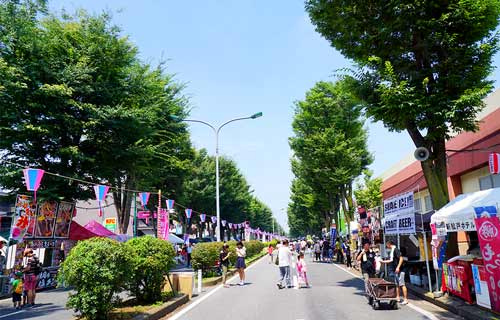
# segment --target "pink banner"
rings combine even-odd
[[[167,209],[160,209],[159,211],[159,215],[157,221],[158,223],[157,228],[158,238],[169,241],[168,240],[169,230],[169,214]]]
[[[486,217],[475,219],[476,226],[484,264],[487,274],[487,280],[491,304],[492,310],[500,313],[500,234],[500,220],[496,217]]]

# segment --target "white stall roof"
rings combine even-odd
[[[493,206],[498,208],[498,204],[500,203],[500,187],[491,189],[460,195],[451,201],[445,206],[432,215],[431,219],[431,223],[435,223],[456,224],[456,225],[461,224],[474,225],[475,212],[473,208],[478,207]],[[450,231],[447,226],[447,231]]]

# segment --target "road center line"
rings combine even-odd
[[[181,310],[176,314],[169,318],[167,319],[173,320],[177,320],[195,307],[202,302],[208,298],[223,287],[222,283],[216,287],[197,300],[191,303]],[[262,261],[267,255],[256,261],[247,268],[246,267],[245,272],[249,270]],[[231,282],[232,281],[240,275],[236,274],[234,276],[230,278],[227,282]]]
[[[439,320],[439,318],[434,315],[430,312],[423,309],[411,303],[408,303],[407,306],[431,320]],[[363,281],[362,277],[359,276],[334,263],[333,265],[339,269],[345,272],[362,281]]]

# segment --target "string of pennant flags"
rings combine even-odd
[[[34,194],[34,200],[36,203],[36,194],[41,184],[44,175],[46,174],[73,181],[83,184],[93,186],[93,187],[98,205],[99,212],[98,214],[101,218],[104,214],[104,209],[110,205],[102,206],[110,189],[114,189],[136,193],[138,195],[141,206],[145,208],[147,206],[151,194],[157,192],[146,192],[138,190],[122,189],[103,184],[99,184],[76,178],[49,172],[42,169],[27,168],[19,164],[2,159],[1,161],[18,167],[23,168],[24,181],[28,191],[32,191]],[[174,210],[174,206],[181,207],[184,211],[185,216],[188,224],[190,224],[192,219],[193,213],[197,214],[201,223],[206,223],[207,216],[210,220],[213,224],[217,223],[217,216],[208,216],[204,213],[198,212],[181,204],[177,203],[173,200],[160,195],[160,199],[165,201],[166,206],[168,210]],[[249,229],[250,233],[258,235],[273,236],[278,236],[272,233],[260,230],[260,228],[254,229],[250,228],[249,222],[237,223],[233,223],[226,220],[220,220],[222,227],[232,230],[243,229]],[[159,206],[161,206],[161,201],[159,201]]]

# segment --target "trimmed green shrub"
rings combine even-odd
[[[219,254],[222,248],[223,244],[222,242],[209,242],[205,243],[199,243],[194,246],[191,257],[191,261],[193,269],[197,270],[201,269],[204,274],[205,274],[215,266],[219,258]]]
[[[204,275],[210,274],[210,272],[217,263],[223,244],[222,242],[211,242],[207,243],[200,243],[195,245],[192,254],[192,263],[193,269],[197,270],[201,269]],[[248,259],[262,252],[265,247],[263,243],[257,240],[251,240],[243,243],[246,249]],[[231,265],[235,265],[237,256],[236,255],[236,241],[229,241],[225,243],[229,245],[229,252],[231,253],[230,260]]]
[[[152,303],[162,300],[162,290],[164,283],[165,276],[174,264],[173,260],[175,253],[171,244],[166,241],[150,236],[145,236],[134,238],[125,243],[132,255],[130,262],[130,272],[126,282],[126,286],[139,303]]]
[[[106,238],[93,238],[79,242],[70,252],[65,260],[61,265],[58,275],[58,282],[68,285],[73,287],[76,293],[70,295],[66,306],[71,307],[80,314],[88,320],[107,319],[108,314],[113,308],[118,301],[117,293],[121,292],[124,284],[129,272],[131,254],[127,247],[122,245],[117,241]]]

